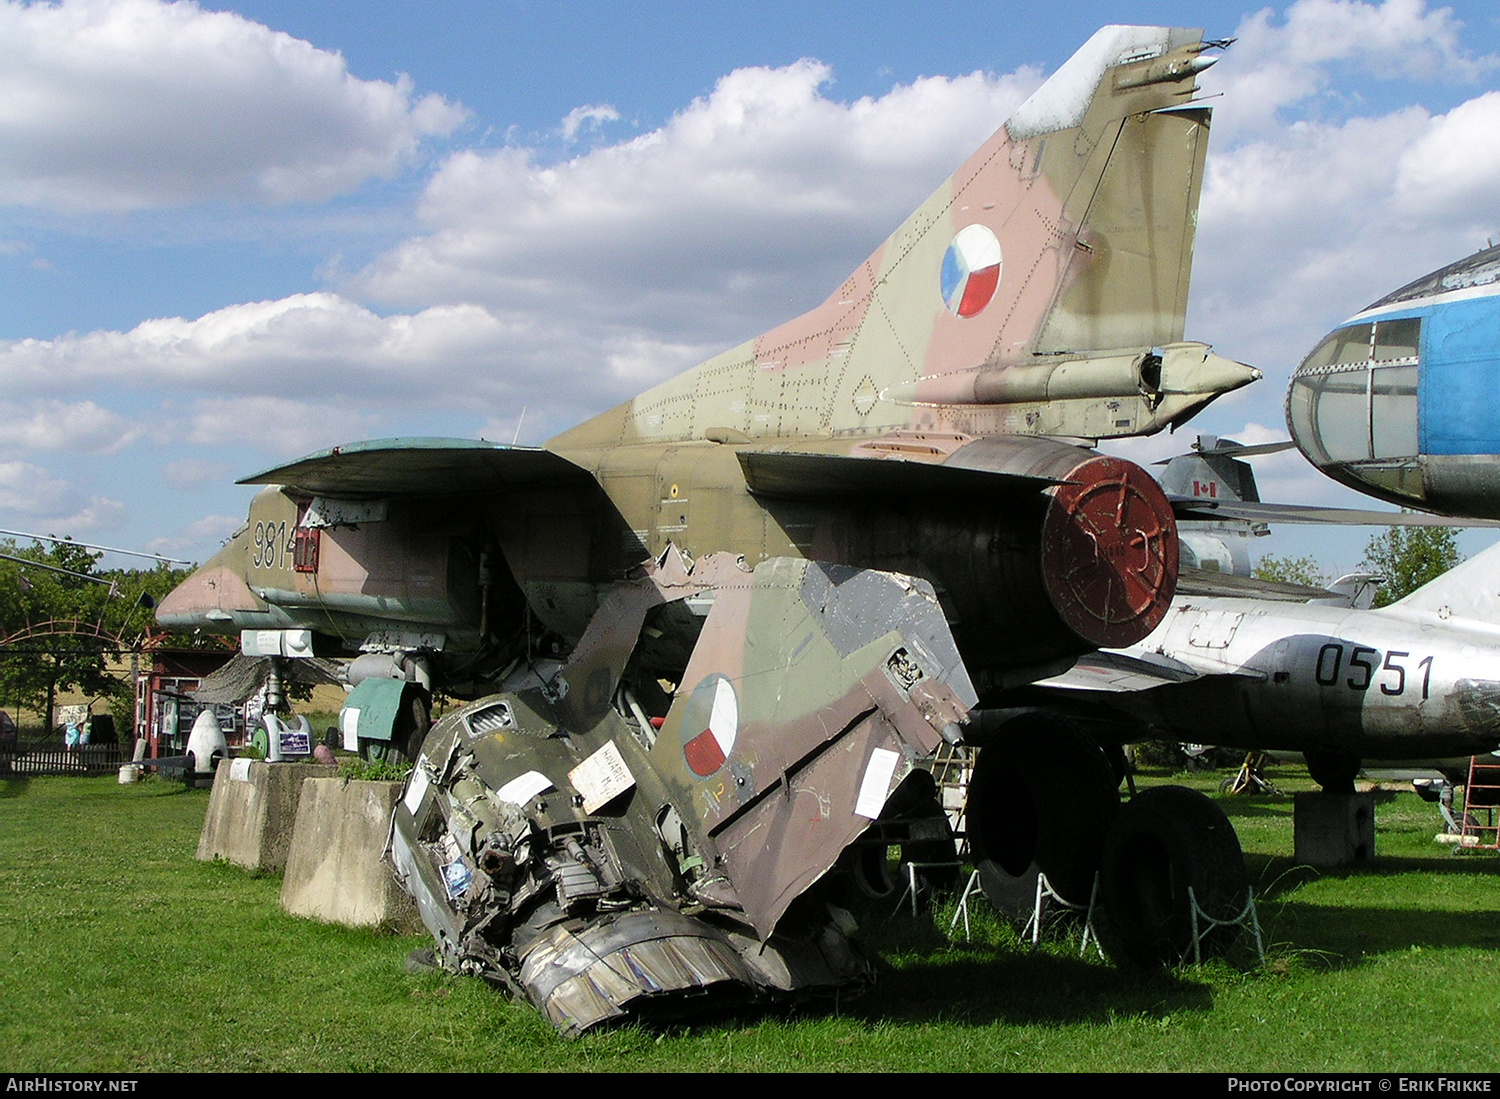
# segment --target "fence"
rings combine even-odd
[[[38,745],[13,744],[0,747],[0,775],[85,775],[90,776],[116,773],[122,764],[128,761],[118,744],[81,745],[70,749],[54,744]]]

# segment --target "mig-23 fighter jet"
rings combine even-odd
[[[414,759],[415,769],[393,823],[391,856],[435,938],[438,963],[509,986],[570,1034],[627,1013],[680,1010],[698,996],[775,998],[858,986],[871,972],[816,887],[843,850],[878,818],[941,816],[925,761],[943,741],[965,739],[968,714],[992,692],[1064,669],[1082,652],[1137,642],[1163,619],[1174,591],[1179,550],[1171,504],[1143,469],[1084,444],[1174,426],[1259,373],[1184,338],[1184,315],[1210,111],[1194,99],[1210,47],[1196,30],[1115,26],[1100,30],[821,305],[533,449],[448,439],[394,439],[341,446],[263,473],[247,526],[160,606],[165,626],[241,631],[244,651],[281,658],[310,652],[345,660],[352,690],[340,719],[347,743]],[[476,700],[426,726],[433,692]],[[1062,770],[1071,764],[1069,744],[1037,745]],[[991,797],[1001,831],[1018,816]]]

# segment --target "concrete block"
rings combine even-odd
[[[421,932],[423,928],[415,903],[382,860],[393,812],[404,786],[399,782],[315,778],[304,783],[281,893],[281,905],[290,914],[353,927],[384,926],[406,932]]]
[[[1375,858],[1375,814],[1374,799],[1371,793],[1345,794],[1309,791],[1296,794],[1294,804],[1294,838],[1295,857],[1298,862],[1322,868],[1341,868],[1368,863]]]
[[[249,869],[281,872],[285,867],[303,782],[308,778],[336,775],[337,767],[300,763],[269,763],[242,759],[220,761],[216,774],[196,858],[205,861],[221,858]]]

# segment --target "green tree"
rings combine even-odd
[[[78,688],[93,694],[105,688],[104,646],[97,637],[69,631],[75,624],[96,623],[109,596],[108,585],[89,579],[100,555],[66,542],[47,547],[18,547],[12,542],[5,545],[4,597],[0,604],[7,639],[2,683],[4,696],[43,711],[46,727],[51,728],[57,691]]]
[[[152,620],[150,607],[187,574],[164,567],[148,570],[97,570],[100,554],[69,542],[21,547],[9,541],[0,544],[0,642],[0,698],[42,712],[47,729],[52,725],[57,692],[76,688],[92,695],[119,696],[134,689],[107,671],[106,660],[135,645]]]
[[[1293,557],[1267,554],[1261,558],[1252,571],[1253,578],[1264,581],[1297,584],[1318,588],[1326,587],[1330,579],[1315,559],[1309,556]]]
[[[1446,527],[1392,527],[1370,539],[1360,566],[1385,577],[1378,590],[1374,606],[1385,606],[1407,595],[1449,570],[1464,558],[1457,548],[1458,529]]]

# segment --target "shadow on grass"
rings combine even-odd
[[[1500,858],[1477,856],[1457,856],[1446,854],[1432,857],[1382,856],[1363,866],[1344,869],[1320,869],[1283,856],[1247,854],[1245,858],[1247,872],[1259,899],[1270,900],[1281,897],[1303,885],[1320,880],[1335,881],[1394,878],[1417,874],[1438,878],[1452,877],[1500,876]]]
[[[1210,1010],[1213,1005],[1213,988],[1192,978],[1191,968],[1174,973],[1118,967],[1100,962],[1091,946],[1087,958],[1078,957],[1079,926],[1064,921],[1046,930],[1041,946],[1032,947],[1007,926],[996,926],[988,912],[976,925],[976,942],[951,942],[945,932],[952,910],[936,915],[927,912],[914,918],[904,912],[882,918],[867,914],[858,940],[877,962],[879,977],[874,990],[844,1006],[843,1013],[874,1021],[919,1022],[936,1020],[979,1027],[997,1023],[1051,1025],[1106,1023],[1114,1018]]]
[[[935,1019],[979,1027],[995,1024],[1030,1025],[1104,1024],[1117,1017],[1162,1016],[1189,1011],[1209,1011],[1214,1003],[1210,985],[1165,972],[1150,973],[1107,966],[1045,949],[1034,950],[1024,947],[953,947],[941,953],[883,964],[876,989],[850,1006],[850,1012],[869,1019],[917,1022]]]
[[[30,777],[16,776],[18,777],[7,777],[0,785],[0,799],[21,797],[25,795],[30,783]]]
[[[980,1029],[998,1025],[1060,1027],[1082,1024],[1105,1025],[1119,1019],[1205,1013],[1213,1009],[1213,987],[1175,974],[1115,968],[1058,953],[1054,947],[1034,951],[1022,946],[951,946],[927,955],[875,959],[878,975],[873,988],[855,996],[820,997],[783,1007],[725,1006],[708,1018],[694,1009],[693,1028],[708,1021],[739,1028],[751,1027],[763,1019],[778,1018],[791,1022],[837,1017],[859,1020],[867,1026],[939,1024]],[[675,1033],[682,1028],[681,1020],[636,1018],[631,1023],[652,1034]]]
[[[1500,947],[1500,910],[1479,910],[1460,912],[1343,905],[1324,905],[1291,900],[1267,905],[1260,915],[1268,937],[1279,948],[1324,954],[1334,969],[1360,965],[1374,955],[1407,951],[1414,947],[1449,949],[1471,948],[1492,951]]]

